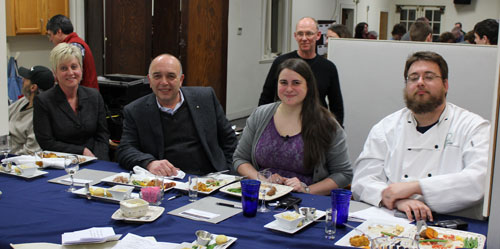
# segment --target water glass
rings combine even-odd
[[[146,201],[151,205],[157,206],[161,204],[162,196],[163,196],[163,192],[161,188],[157,186],[151,186],[147,187],[142,187],[140,192],[139,194],[140,198]]]
[[[75,186],[74,185],[74,175],[79,169],[79,159],[77,155],[69,155],[65,157],[64,163],[65,167],[65,171],[70,175],[71,180],[71,184],[69,189],[67,189],[67,192],[72,192],[76,190]]]
[[[331,240],[335,239],[336,228],[337,214],[337,210],[333,209],[329,208],[331,209],[327,209],[325,215],[325,238]]]
[[[260,185],[260,181],[247,179],[241,181],[242,197],[242,201],[243,215],[247,217],[253,217],[256,215],[257,211],[259,192]]]
[[[198,194],[198,177],[196,176],[189,176],[188,181],[188,192],[189,200],[190,202],[194,202],[197,200]]]
[[[4,159],[8,158],[8,157],[10,150],[10,139],[9,135],[2,135],[4,136],[0,136],[0,153],[2,154],[3,158]],[[12,162],[6,162],[6,163],[2,165],[4,167],[5,171],[9,172],[12,170],[11,163]]]
[[[336,226],[340,228],[341,228],[345,227],[344,223],[346,223],[348,218],[350,201],[352,194],[353,193],[349,190],[343,189],[335,189],[331,191],[332,210],[333,209],[337,211],[337,219]]]

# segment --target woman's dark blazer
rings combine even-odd
[[[82,154],[85,147],[92,151],[97,158],[103,160],[109,160],[108,149],[109,151],[109,132],[107,128],[107,124],[104,103],[100,93],[95,89],[79,86],[77,91],[78,101],[77,114],[73,111],[62,90],[59,85],[55,85],[54,87],[36,96],[34,100],[34,113],[33,120],[34,130],[37,141],[42,149],[46,150],[71,153],[76,154]]]

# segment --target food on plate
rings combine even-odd
[[[272,185],[271,190],[269,190],[266,194],[267,196],[271,196],[275,195],[277,190],[275,186],[273,186]]]
[[[43,162],[41,161],[36,161],[35,163],[38,167],[42,168],[40,167],[43,167]]]
[[[47,153],[43,153],[42,158],[64,158],[64,156],[60,156],[55,153],[51,152]],[[80,163],[86,162],[86,158],[77,155],[79,162]],[[43,166],[43,163],[41,162],[39,163],[42,163],[42,165],[39,165],[41,167]],[[36,161],[37,165],[38,165],[38,161],[37,163]]]
[[[369,234],[372,234],[376,236],[382,235],[389,236],[397,236],[401,235],[404,231],[405,230],[403,226],[399,225],[382,225],[378,224],[376,225],[368,226]]]
[[[439,233],[438,231],[437,237],[432,239],[421,238],[419,242],[419,248],[424,249],[445,249],[466,248],[479,248],[479,242],[478,237],[464,237],[457,235],[446,233]]]
[[[207,180],[206,181],[206,185],[209,186],[220,186],[222,183],[223,182],[215,179],[209,179]]]
[[[219,245],[226,243],[228,240],[227,236],[225,235],[217,235],[215,239],[216,244]]]
[[[241,193],[241,187],[237,187],[239,188],[231,188],[227,189],[229,192],[238,193],[242,194]]]
[[[59,156],[52,152],[48,153],[44,153],[43,155],[43,158],[59,158]]]
[[[114,178],[113,181],[113,182],[122,183],[128,183],[128,178],[123,176],[118,176]]]
[[[370,244],[370,242],[368,238],[363,234],[364,235],[357,235],[350,238],[349,241],[352,246],[359,247],[368,247]]]
[[[428,227],[427,228],[421,231],[420,236],[421,238],[428,239],[436,239],[438,236],[438,232],[432,228]]]
[[[107,197],[112,197],[112,194],[107,191],[106,189],[98,187],[90,187],[89,191],[92,196]]]
[[[197,185],[197,190],[203,192],[209,192],[213,190],[210,188],[208,188],[208,187],[205,183],[201,182],[200,181]]]

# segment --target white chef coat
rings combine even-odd
[[[441,213],[448,213],[467,208],[480,202],[484,194],[484,185],[487,169],[490,132],[490,126],[488,121],[477,115],[448,102],[445,109],[441,115],[437,124],[422,134],[416,130],[417,123],[412,113],[408,108],[404,108],[386,117],[374,126],[369,134],[363,150],[355,163],[352,187],[353,195],[356,199],[375,205],[379,204],[382,198],[381,193],[389,184],[399,182],[419,181],[423,196],[413,196],[423,201],[434,211]]]

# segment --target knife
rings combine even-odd
[[[88,200],[91,200],[90,186],[89,183],[85,183],[86,196]]]
[[[242,207],[242,205],[240,204],[233,204],[218,202],[216,202],[216,205],[224,206],[233,208],[237,208],[241,209]]]
[[[172,196],[167,199],[167,201],[169,201],[177,198],[182,196],[182,194],[179,194]]]

